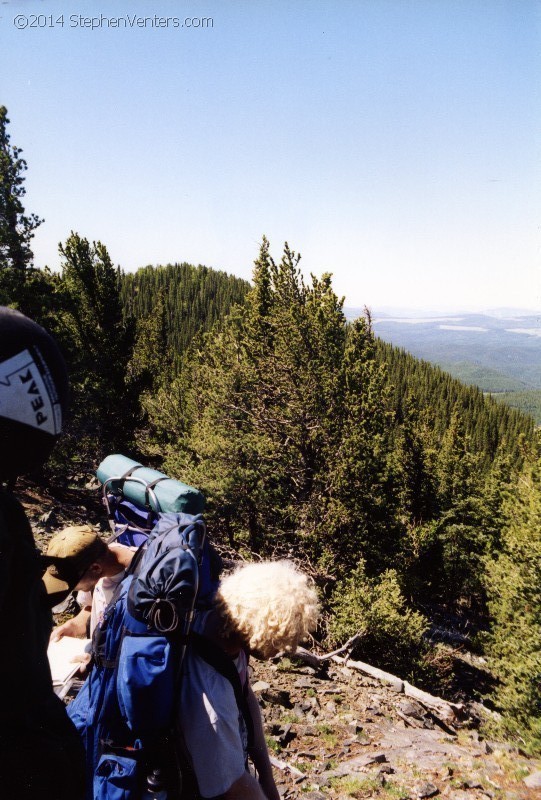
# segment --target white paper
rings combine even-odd
[[[63,685],[76,673],[81,665],[80,662],[73,662],[73,658],[84,654],[90,652],[91,640],[65,636],[59,640],[50,643],[48,649],[48,657],[51,670],[53,685]]]

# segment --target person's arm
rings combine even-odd
[[[259,705],[256,697],[250,686],[248,687],[247,698],[248,706],[253,723],[254,733],[254,738],[253,745],[250,749],[249,754],[257,771],[260,785],[264,793],[266,800],[279,800],[279,793],[275,783],[267,745],[265,739],[263,727]]]
[[[59,626],[53,629],[50,638],[50,642],[58,641],[65,636],[80,637],[86,637],[91,614],[91,607],[87,606],[80,611],[76,616]]]

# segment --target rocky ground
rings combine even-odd
[[[285,799],[302,797],[317,800],[332,798],[419,798],[440,797],[452,800],[475,800],[479,799],[526,800],[541,796],[541,763],[526,757],[518,748],[484,739],[472,725],[479,721],[469,716],[454,730],[435,716],[423,705],[348,666],[331,663],[322,671],[288,660],[275,664],[254,663],[253,686],[260,700],[267,739],[275,760],[275,770],[280,792]]]
[[[541,797],[541,761],[530,759],[516,746],[487,740],[480,734],[478,712],[469,710],[457,725],[446,724],[421,703],[345,664],[329,661],[316,668],[288,658],[275,663],[253,662],[252,682],[261,705],[267,739],[274,761],[276,777],[283,800],[332,800],[340,798],[384,798],[400,800],[435,797],[463,800],[493,799],[498,800],[530,800]],[[50,490],[23,483],[17,493],[29,516],[38,546],[44,549],[50,537],[65,525],[86,523],[106,531],[106,521],[98,496],[91,486]]]

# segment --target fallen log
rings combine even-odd
[[[317,667],[329,660],[357,670],[391,687],[395,692],[402,693],[414,699],[442,720],[445,724],[450,726],[458,721],[463,720],[466,715],[464,704],[454,703],[432,695],[420,689],[392,674],[360,661],[353,661],[337,653],[343,652],[352,646],[357,637],[353,637],[346,645],[338,651],[320,656],[314,654],[301,647],[297,648],[294,655],[313,667]]]
[[[332,660],[336,662],[358,670],[374,678],[383,683],[390,685],[394,691],[400,693],[404,692],[404,681],[397,677],[380,669],[359,661],[354,661],[350,660],[346,657],[337,656],[333,656]]]
[[[466,715],[464,704],[460,703],[453,703],[423,691],[405,681],[404,684],[404,694],[409,697],[413,698],[429,709],[434,712],[449,724],[455,721],[464,719]]]
[[[297,778],[304,778],[306,777],[305,773],[301,772],[300,770],[288,763],[277,759],[274,756],[270,755],[270,762],[272,766],[283,771],[288,771]]]

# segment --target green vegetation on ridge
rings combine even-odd
[[[61,247],[61,274],[32,268],[29,252],[17,261],[14,241],[26,248],[32,228],[24,225],[24,208],[4,200],[0,204],[0,300],[21,309],[49,328],[63,348],[69,367],[74,411],[52,467],[58,477],[89,472],[106,452],[119,450],[162,467],[173,476],[200,486],[208,498],[207,516],[213,537],[224,548],[254,556],[296,558],[317,580],[326,612],[319,636],[326,647],[358,632],[362,658],[423,680],[427,674],[425,633],[433,608],[486,625],[483,645],[500,688],[492,700],[504,714],[503,729],[535,750],[541,749],[541,703],[539,687],[541,509],[540,450],[531,418],[499,404],[434,367],[375,339],[369,316],[348,324],[329,275],[303,281],[297,256],[287,245],[276,263],[264,238],[255,266],[252,286],[222,273],[186,264],[144,269],[130,277],[114,268],[105,245],[72,233]],[[22,198],[21,167],[5,133],[6,117],[0,113],[0,186]],[[437,686],[438,672],[427,677]]]
[[[133,273],[122,273],[120,295],[125,316],[139,320],[147,318],[156,313],[157,299],[160,298],[160,312],[163,316],[164,336],[164,345],[170,352],[177,355],[185,352],[196,334],[210,330],[215,323],[228,313],[233,304],[243,302],[249,287],[248,282],[228,274],[201,266],[195,267],[186,263],[161,266],[147,266]]]
[[[525,391],[519,391],[495,393],[493,396],[496,401],[516,409],[522,413],[529,415],[533,418],[537,426],[541,426],[541,390],[529,390]]]

